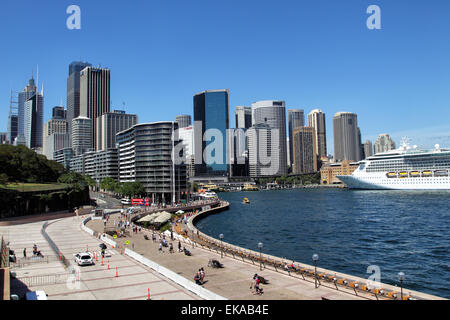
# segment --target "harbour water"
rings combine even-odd
[[[219,193],[219,197],[230,202],[230,210],[200,220],[196,225],[199,230],[218,239],[220,233],[224,234],[224,241],[246,248],[258,251],[258,243],[263,242],[262,252],[285,258],[289,262],[293,260],[313,265],[312,256],[316,252],[319,256],[318,266],[339,272],[364,278],[374,277],[371,270],[368,274],[368,266],[379,266],[381,282],[395,285],[399,283],[397,274],[401,271],[405,273],[404,288],[423,292],[443,297],[450,298],[450,191],[370,191],[321,188],[317,189],[297,189],[273,191]],[[250,200],[250,204],[241,203],[245,196]]]

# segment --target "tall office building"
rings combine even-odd
[[[395,143],[389,135],[390,134],[380,134],[374,144],[374,150],[375,154],[383,152],[385,152],[396,149],[396,147]]]
[[[68,128],[68,124],[66,120],[56,115],[57,117],[53,117],[45,123],[43,131],[43,153],[48,159],[53,160],[54,151],[70,147]]]
[[[294,161],[293,160],[293,131],[297,128],[305,126],[304,115],[304,110],[300,109],[289,109],[288,112],[288,124],[289,146],[289,162],[290,166],[292,166]]]
[[[96,148],[97,151],[103,150],[114,149],[116,148],[116,134],[119,132],[129,128],[136,124],[138,121],[137,115],[131,114],[126,114],[125,111],[115,110],[112,112],[107,112],[96,118],[96,136],[97,141]]]
[[[10,113],[8,117],[7,139],[7,141],[9,144],[13,144],[14,141],[18,134],[18,115],[16,114],[12,114]]]
[[[280,176],[288,174],[287,161],[287,156],[286,125],[286,115],[285,102],[283,101],[266,100],[253,103],[252,106],[252,122],[253,126],[260,124],[265,124],[269,126],[272,132],[278,132],[278,141],[273,141],[274,145],[277,149],[279,169],[274,175]],[[250,150],[250,140],[249,142],[249,152]]]
[[[278,131],[273,130],[268,124],[262,123],[255,124],[247,130],[248,142],[249,173],[252,178],[277,176],[280,172],[280,162],[281,158],[280,155],[279,140],[277,135]],[[286,161],[287,157],[284,157],[284,161]]]
[[[347,112],[337,112],[333,118],[334,149],[334,158],[335,162],[340,162],[344,160],[355,161],[359,161],[361,156],[360,143],[360,139],[358,133],[357,115],[353,113]]]
[[[0,132],[0,144],[6,144],[7,142],[7,136],[8,136],[7,132]]]
[[[182,193],[187,192],[186,173],[186,165],[173,160],[175,156],[174,151],[178,148],[178,144],[181,143],[177,133],[178,123],[173,121],[163,121],[161,122],[136,124],[132,127],[118,133],[116,138],[117,142],[119,158],[119,182],[129,182],[140,181],[148,194],[152,194],[152,202],[167,203],[173,203],[180,200]]]
[[[93,151],[92,142],[92,120],[89,118],[80,116],[72,120],[72,147],[74,151],[75,156],[80,155],[88,151]]]
[[[28,148],[36,150],[43,147],[43,116],[44,102],[43,89],[40,93],[36,93],[26,101],[25,105],[24,120],[24,133],[26,144]]]
[[[26,112],[25,114],[26,103],[32,96],[36,94],[37,90],[34,80],[33,76],[29,81],[27,86],[25,87],[23,91],[19,92],[18,97],[18,135],[22,135],[25,136],[25,130]]]
[[[370,140],[366,140],[364,144],[364,150],[365,158],[366,158],[373,155],[373,151],[372,142]]]
[[[314,173],[318,171],[317,161],[316,142],[315,143],[316,136],[315,129],[311,127],[296,127],[293,132],[293,174],[305,174]]]
[[[92,120],[92,146],[95,151],[97,148],[97,133],[96,118],[110,111],[110,69],[87,67],[80,72],[80,116],[86,117]]]
[[[189,115],[177,115],[175,119],[179,126],[179,128],[183,128],[191,126],[191,116]]]
[[[64,106],[56,106],[52,108],[52,118],[55,119],[66,119],[67,114],[65,108],[64,110]]]
[[[228,177],[230,169],[228,162],[229,152],[229,137],[227,136],[229,127],[229,89],[223,90],[207,90],[194,95],[193,99],[194,119],[195,159],[195,176],[211,176]]]
[[[252,125],[252,114],[251,107],[241,106],[236,106],[235,111],[235,127],[241,129],[247,129],[251,127]]]
[[[194,155],[195,145],[194,134],[194,130],[193,126],[186,126],[188,127],[178,128],[178,134],[179,138],[184,146],[183,151],[184,149],[184,154],[186,158],[185,161],[187,173],[188,178],[195,176],[195,168]]]
[[[319,158],[328,156],[327,155],[326,130],[325,114],[319,109],[313,109],[308,115],[308,126],[314,128],[316,133],[316,147],[315,149]]]
[[[67,99],[66,103],[67,107],[67,114],[66,116],[69,126],[68,128],[70,139],[72,138],[72,127],[71,129],[72,120],[76,118],[80,115],[80,72],[85,68],[92,65],[86,62],[74,61],[69,66],[69,71],[67,81]]]

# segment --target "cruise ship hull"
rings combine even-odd
[[[348,188],[353,189],[378,190],[450,190],[450,177],[419,177],[397,178],[387,178],[386,175],[381,176],[375,175],[360,177],[352,175],[348,175],[344,176],[337,176],[341,181],[346,184]]]

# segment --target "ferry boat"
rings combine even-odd
[[[359,162],[359,167],[350,175],[337,176],[348,188],[355,189],[400,189],[407,190],[411,189],[422,190],[450,190],[450,149],[442,149],[439,145],[435,145],[435,149],[431,150],[423,150],[416,148],[418,146],[410,147],[404,139],[400,148],[386,152],[373,155]]]

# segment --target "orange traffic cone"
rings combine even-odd
[[[116,267],[116,277],[118,277],[118,267]]]
[[[150,297],[150,290],[148,287],[148,299],[146,300],[151,300]]]

